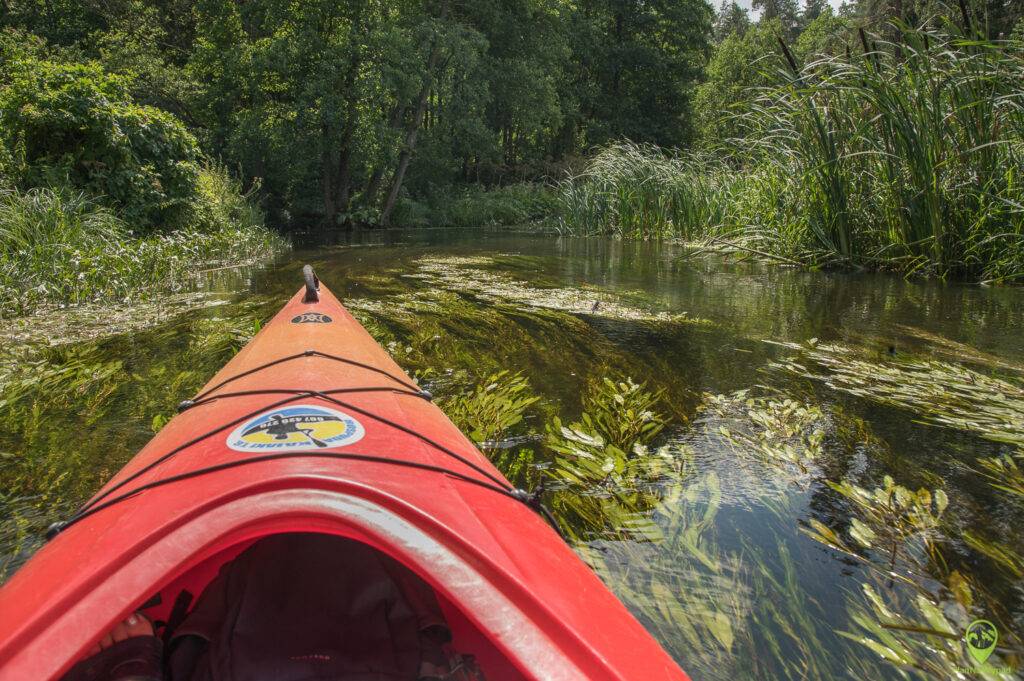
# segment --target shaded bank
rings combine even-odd
[[[200,174],[199,215],[189,226],[169,232],[138,235],[115,212],[71,189],[34,189],[22,192],[11,190],[0,194],[0,318],[27,314],[45,305],[75,305],[84,303],[131,304],[167,294],[195,290],[197,273],[203,269],[259,262],[288,247],[284,240],[265,227],[261,210],[239,191],[239,185],[221,169],[207,168]]]

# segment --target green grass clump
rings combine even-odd
[[[883,269],[1002,282],[1024,277],[1024,155],[1024,41],[987,41],[949,26],[944,33],[902,28],[899,46],[862,38],[863,48],[855,53],[819,58],[775,76],[776,85],[763,90],[741,120],[744,137],[720,142],[709,156],[692,152],[670,154],[651,148],[622,143],[602,150],[583,173],[561,187],[561,226],[575,234],[610,234],[633,238],[678,237],[723,242],[728,246],[804,265]]]
[[[171,291],[180,291],[194,284],[197,269],[249,261],[266,256],[283,246],[283,242],[264,226],[259,208],[239,193],[239,186],[221,168],[207,167],[201,173],[199,194],[188,226],[167,234],[134,235],[130,226],[110,210],[82,193],[67,189],[36,188],[23,191],[7,190],[0,194],[0,318],[25,314],[45,304],[71,305],[95,301],[129,302]]]
[[[598,152],[584,171],[560,184],[559,228],[564,232],[574,234],[598,234],[629,238],[646,239],[672,235],[687,238],[703,235],[724,222],[725,198],[729,195],[734,178],[711,159],[698,156],[669,156],[654,147],[625,143],[606,147]]]

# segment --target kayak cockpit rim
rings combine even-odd
[[[58,614],[54,623],[44,629],[24,631],[12,643],[13,657],[0,661],[1,666],[25,656],[36,664],[41,678],[55,676],[70,667],[92,643],[88,633],[94,628],[81,625],[85,618],[92,620],[99,609],[108,611],[110,626],[134,610],[165,585],[227,547],[267,535],[289,532],[314,532],[344,536],[362,541],[407,565],[472,621],[519,670],[530,677],[556,680],[589,678],[583,669],[604,666],[600,655],[583,642],[512,576],[452,536],[437,536],[426,522],[423,527],[365,496],[318,488],[294,488],[248,494],[225,503],[215,505],[160,535],[149,536],[140,550],[66,596],[45,606]],[[73,650],[65,659],[41,651]],[[546,632],[557,631],[561,647]]]

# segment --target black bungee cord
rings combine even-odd
[[[432,395],[409,381],[377,367],[347,358],[310,349],[303,352],[275,359],[225,379],[178,406],[179,413],[225,398],[259,395],[289,395],[283,399],[217,427],[176,447],[133,473],[109,489],[97,495],[67,520],[53,523],[47,530],[46,537],[51,539],[70,526],[94,514],[154,488],[236,467],[268,461],[301,457],[360,461],[407,467],[441,474],[503,495],[525,504],[546,519],[564,541],[565,537],[557,520],[540,500],[544,490],[543,480],[534,492],[512,487],[496,476],[454,451],[406,426],[334,397],[339,394],[384,391],[432,400]],[[483,480],[440,466],[367,454],[330,452],[306,452],[278,453],[233,460],[145,483],[113,497],[114,493],[184,450],[214,435],[274,408],[297,401],[304,398],[317,398],[371,418],[415,437],[487,478]],[[387,377],[402,387],[373,386],[335,389],[323,391],[277,388],[213,394],[230,383],[276,365],[297,359],[318,357],[359,367]],[[304,304],[319,302],[319,281],[309,264],[302,267],[305,284]]]
[[[497,493],[523,503],[541,515],[564,541],[566,538],[553,514],[540,501],[540,494],[543,490],[543,484],[533,493],[520,489],[501,487],[447,468],[419,462],[401,460],[375,455],[355,453],[313,452],[283,452],[224,462],[146,483],[103,502],[86,507],[67,520],[52,524],[47,533],[47,539],[51,539],[71,526],[99,512],[129,499],[143,492],[178,482],[237,467],[270,461],[298,458],[315,458],[366,462],[397,466],[438,473]]]
[[[451,449],[408,427],[333,396],[337,394],[384,391],[432,400],[431,394],[380,369],[313,349],[268,362],[231,377],[179,405],[178,411],[182,412],[225,398],[270,394],[284,394],[289,396],[219,426],[180,445],[141,468],[88,502],[68,520],[55,522],[47,529],[47,539],[51,539],[68,527],[97,512],[152,488],[241,465],[283,458],[304,457],[361,460],[409,467],[441,473],[495,491],[525,504],[543,516],[564,540],[564,535],[556,519],[541,501],[543,485],[533,492],[511,487],[499,478]],[[442,467],[369,455],[307,452],[250,457],[200,469],[146,483],[110,499],[108,497],[189,447],[267,411],[304,398],[317,398],[363,415],[413,436],[487,478],[488,482]],[[403,388],[380,386],[332,389],[324,391],[278,388],[252,390],[212,394],[217,389],[237,379],[293,359],[312,356],[338,361],[373,370],[399,383]]]

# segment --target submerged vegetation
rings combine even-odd
[[[1020,679],[1024,673],[1024,390],[1017,291],[918,289],[916,283],[790,272],[789,267],[887,271],[987,283],[1024,283],[1024,8],[1012,0],[852,0],[836,13],[820,0],[757,0],[760,21],[727,0],[714,18],[707,2],[505,1],[385,3],[368,0],[128,0],[121,2],[6,0],[0,4],[0,440],[0,582],[40,546],[44,530],[108,479],[295,291],[298,262],[254,272],[250,297],[239,303],[195,289],[203,273],[266,260],[286,243],[265,225],[306,232],[376,227],[532,227],[615,239],[550,239],[542,246],[489,231],[499,245],[447,244],[442,233],[402,233],[414,246],[331,250],[317,270],[364,325],[516,486],[539,495],[572,545],[695,679]],[[962,645],[964,627],[980,617],[998,625],[1000,644],[987,666],[977,664]],[[685,259],[643,243],[665,238],[685,242]],[[709,250],[729,253],[726,263],[695,260]],[[735,266],[751,257],[790,267]],[[910,340],[898,352],[886,334]]]
[[[1017,379],[986,374],[959,364],[913,358],[890,357],[888,361],[881,361],[851,347],[833,343],[820,343],[814,338],[804,344],[786,343],[780,346],[798,351],[794,357],[779,360],[773,367],[807,378],[823,382],[830,388],[917,413],[927,422],[973,432],[983,438],[1024,448],[1024,385]]]
[[[255,321],[271,312],[254,299],[250,303],[222,313],[226,316],[184,317],[168,325],[139,333],[148,342],[140,348],[128,334],[83,344],[8,346],[0,357],[0,518],[0,542],[5,548],[0,561],[0,579],[4,579],[40,545],[45,528],[56,518],[67,514],[124,464],[174,412],[178,400],[197,391],[256,331]],[[177,349],[165,356],[151,357],[148,347],[168,343]]]
[[[727,327],[733,310],[714,295],[693,313],[716,316],[716,322],[680,314],[654,314],[660,305],[634,290],[631,275],[615,289],[568,285],[573,275],[545,276],[547,261],[514,248],[516,255],[470,248],[446,257],[415,247],[361,249],[358,257],[317,267],[359,319],[516,486],[540,494],[575,548],[693,676],[705,678],[831,679],[854,673],[869,679],[947,679],[961,668],[978,670],[979,678],[1013,679],[1022,662],[1015,583],[1024,573],[1024,559],[1015,533],[1020,526],[1021,468],[1014,432],[1019,419],[1013,361],[974,352],[970,366],[905,352],[895,357],[836,342],[772,343],[745,340]],[[280,297],[294,289],[298,262],[260,280],[270,284],[267,297],[190,312],[163,324],[73,345],[11,349],[0,363],[0,544],[4,549],[1,575],[8,576],[39,544],[45,527],[88,495],[169,419],[177,402],[191,394],[276,311]],[[921,459],[913,442],[895,436],[858,403],[882,406],[890,418],[921,422],[926,435],[968,440],[979,456],[951,461],[954,471]],[[989,669],[978,669],[961,643],[963,626],[981,616],[997,624],[1002,643]],[[952,340],[928,345],[947,351]]]

